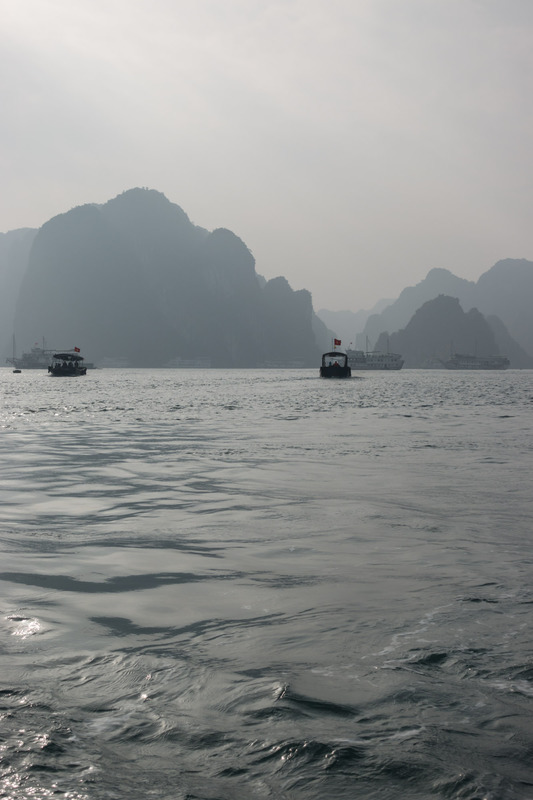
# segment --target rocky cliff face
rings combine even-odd
[[[511,345],[515,353],[513,365],[517,367],[527,367],[533,355],[533,315],[531,311],[531,299],[533,295],[533,262],[522,259],[509,259],[499,262],[480,277],[477,283],[461,279],[446,270],[436,269],[430,271],[425,279],[415,286],[406,288],[395,301],[380,313],[369,317],[362,333],[357,338],[358,346],[363,347],[366,336],[373,344],[382,332],[403,330],[417,310],[424,303],[442,294],[457,298],[465,312],[475,307],[484,315],[497,316],[506,330],[506,336],[511,338]],[[496,339],[502,351],[509,338],[499,339],[500,328],[496,326]]]
[[[284,278],[262,283],[256,274],[253,256],[243,242],[232,232],[221,228],[212,232],[193,225],[183,210],[156,191],[133,189],[101,206],[85,205],[48,221],[36,234],[19,296],[15,319],[16,337],[29,343],[45,337],[51,347],[82,346],[87,357],[97,362],[108,359],[136,366],[164,366],[185,359],[208,358],[213,366],[257,366],[269,361],[296,360],[307,366],[316,366],[321,348],[314,339],[312,302],[308,292],[293,292]]]
[[[504,324],[510,334],[529,355],[533,357],[533,315],[532,311],[533,295],[533,262],[526,259],[506,259],[498,262],[489,270],[479,277],[476,287],[476,302],[481,311],[487,315],[496,315]]]
[[[516,361],[521,359],[525,360],[524,366],[533,366],[533,361],[513,341],[499,319],[495,318],[489,320],[474,307],[465,313],[457,298],[442,295],[425,303],[418,309],[404,328],[392,334],[382,333],[377,342],[377,349],[401,353],[405,361],[405,367],[417,368],[436,367],[454,352],[466,354],[491,355],[505,354],[510,357],[512,366],[517,366]],[[506,345],[503,353],[498,343],[498,336]]]
[[[441,295],[457,297],[467,302],[467,308],[471,307],[471,299],[475,284],[454,275],[448,270],[436,268],[429,271],[425,279],[413,287],[406,287],[395,301],[391,303],[379,313],[371,315],[367,321],[362,334],[357,339],[358,346],[362,347],[367,337],[371,343],[375,342],[380,333],[384,331],[396,331],[404,327],[416,312],[424,303]]]

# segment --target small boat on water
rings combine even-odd
[[[48,366],[48,373],[53,376],[77,376],[86,375],[87,368],[83,364],[84,358],[80,355],[78,347],[72,351],[66,351],[54,353],[52,359],[52,364]]]
[[[348,364],[348,358],[345,353],[338,351],[332,351],[322,355],[322,361],[320,369],[320,377],[327,378],[351,378],[351,370]]]
[[[510,366],[510,362],[508,358],[504,356],[495,355],[487,356],[480,356],[454,353],[447,361],[442,362],[446,369],[455,370],[502,370],[506,369]]]

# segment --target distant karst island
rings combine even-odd
[[[218,229],[210,232],[193,224],[183,210],[157,191],[136,188],[123,193],[103,205],[87,204],[55,217],[38,229],[4,233],[4,251],[12,249],[3,270],[11,276],[14,314],[9,327],[5,323],[2,332],[5,352],[13,332],[21,347],[43,339],[53,347],[81,344],[86,355],[97,364],[161,367],[199,364],[215,367],[315,366],[330,333],[314,313],[309,291],[293,291],[283,276],[267,281],[256,273],[254,258],[242,240],[228,229]]]
[[[414,287],[406,287],[397,299],[382,300],[370,311],[314,311],[311,295],[306,289],[294,291],[283,276],[267,280],[257,273],[255,260],[248,246],[232,231],[221,228],[209,231],[192,223],[184,210],[156,190],[135,187],[102,204],[85,204],[54,217],[38,229],[25,228],[0,234],[0,351],[3,363],[11,354],[14,341],[21,350],[43,341],[50,347],[82,346],[85,356],[100,366],[165,367],[195,366],[226,367],[318,367],[321,353],[330,349],[333,338],[340,338],[345,346],[402,352],[406,367],[437,367],[454,350],[509,357],[512,367],[533,368],[533,316],[530,311],[533,294],[533,261],[509,259],[498,262],[475,283],[459,278],[444,268],[430,269],[426,278]]]
[[[425,279],[415,286],[405,288],[396,300],[382,300],[371,311],[335,312],[322,309],[317,312],[328,328],[332,329],[342,340],[353,343],[356,348],[398,352],[403,355],[406,368],[438,368],[454,352],[482,355],[507,355],[513,368],[533,368],[533,316],[530,309],[533,296],[533,262],[526,259],[506,259],[498,262],[474,282],[455,276],[446,269],[434,268],[429,271]]]

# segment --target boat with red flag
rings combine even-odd
[[[54,353],[52,357],[52,362],[48,367],[48,373],[53,376],[65,377],[86,375],[87,368],[84,364],[84,358],[80,352],[80,348],[76,347],[71,350],[65,350]]]
[[[327,378],[347,378],[351,377],[351,369],[348,363],[348,358],[347,354],[336,349],[342,345],[341,339],[333,338],[333,350],[322,355],[322,360],[320,370],[320,377]]]

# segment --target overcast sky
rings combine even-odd
[[[0,0],[0,156],[1,172],[0,231],[39,226],[53,216],[88,202],[102,203],[131,187],[144,186],[160,191],[184,209],[194,223],[207,228],[227,227],[243,239],[256,258],[256,270],[267,278],[284,275],[294,289],[309,288],[316,309],[370,308],[379,298],[393,297],[437,266],[474,280],[502,257],[533,258],[533,0]]]

